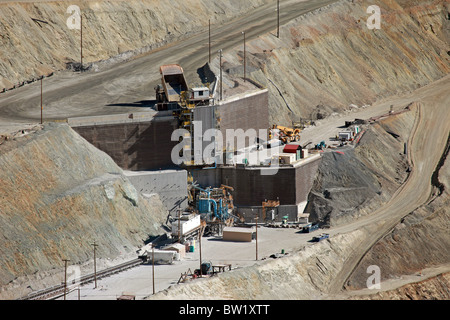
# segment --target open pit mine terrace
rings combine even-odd
[[[0,218],[2,257],[0,262],[1,298],[32,300],[81,298],[88,299],[339,299],[448,299],[448,221],[450,204],[448,198],[449,100],[442,88],[448,88],[448,41],[444,5],[429,0],[429,17],[417,16],[418,6],[386,2],[386,8],[404,8],[398,28],[418,33],[414,43],[397,41],[398,47],[385,49],[390,58],[373,67],[362,60],[363,46],[352,38],[360,29],[349,35],[349,42],[337,41],[348,20],[319,40],[315,37],[329,27],[317,26],[314,17],[322,21],[348,9],[363,15],[364,4],[339,0],[282,25],[279,36],[289,35],[289,44],[274,43],[274,34],[257,37],[248,44],[225,53],[225,64],[218,59],[195,70],[208,82],[191,86],[181,63],[160,64],[151,107],[144,111],[118,112],[73,116],[24,125],[24,129],[0,134]],[[22,78],[11,67],[18,57],[9,53],[0,78],[5,97],[17,90],[28,90],[24,79],[36,71],[53,77],[53,70],[63,68],[64,61],[47,52],[44,64],[35,69],[32,59],[20,64]],[[389,290],[368,291],[368,267],[381,265],[381,279]],[[10,104],[2,109],[9,114],[2,121],[29,120],[36,115],[23,109],[13,110]],[[329,45],[340,50],[326,50],[320,54],[330,61],[330,68],[319,67],[312,62],[320,47]],[[99,57],[90,52],[90,62],[113,56],[109,45],[98,42]],[[405,62],[395,75],[391,74],[398,52],[406,52],[414,63]],[[406,92],[410,94],[375,106],[362,104]],[[382,46],[396,34],[390,28],[373,41]],[[126,46],[120,41],[119,54],[144,45],[138,42]],[[365,76],[356,78],[340,69],[354,68]],[[166,43],[159,31],[152,35],[163,49]],[[171,32],[174,41],[183,28],[178,25]],[[22,35],[6,32],[13,43]],[[146,281],[131,285],[134,274]],[[250,6],[266,6],[266,1],[253,1]],[[47,27],[43,20],[33,19],[34,23]],[[64,64],[73,67],[73,55]],[[295,114],[309,115],[298,119],[290,118]],[[385,86],[384,79],[398,79]],[[339,60],[328,55],[343,53]],[[432,46],[435,54],[422,50]],[[238,15],[227,7],[227,15]],[[422,53],[413,57],[408,50]],[[302,58],[288,59],[293,53]],[[17,3],[7,10],[17,10]],[[268,133],[262,139],[259,131]],[[5,48],[10,53],[14,45]]]

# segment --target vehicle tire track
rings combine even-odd
[[[361,243],[346,260],[341,271],[338,273],[329,287],[329,294],[336,294],[343,290],[345,284],[358,266],[368,251],[381,239],[392,230],[399,221],[411,212],[428,202],[431,196],[432,190],[431,182],[424,186],[424,173],[431,172],[425,176],[430,177],[437,164],[433,161],[439,153],[438,159],[442,157],[442,152],[440,142],[443,136],[447,138],[448,132],[444,114],[449,118],[445,111],[445,104],[440,105],[440,109],[430,107],[424,112],[425,106],[421,103],[417,104],[416,119],[408,143],[408,159],[411,164],[411,171],[405,183],[395,192],[390,201],[371,215],[368,223],[379,221],[377,224],[366,225],[369,236],[361,242]],[[436,141],[436,145],[434,154],[428,154],[426,150],[422,146],[422,141]],[[428,159],[428,166],[424,167],[426,163],[420,163],[420,159]],[[442,126],[436,125],[430,127],[430,122],[437,122],[442,124]],[[431,139],[437,135],[441,139]],[[414,200],[411,200],[412,195],[415,195]],[[436,119],[441,117],[445,119]],[[427,178],[426,181],[432,181]]]

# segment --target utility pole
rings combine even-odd
[[[256,247],[256,262],[258,259],[258,218],[260,217],[256,216],[255,218],[256,224],[256,235],[255,239]]]
[[[178,211],[178,242],[181,243],[181,210],[180,208],[176,211]]]
[[[80,9],[80,62],[81,60],[80,70],[82,73],[83,69],[83,24],[82,13]]]
[[[246,42],[245,33],[243,30],[242,33],[244,37],[244,82],[246,82]]]
[[[200,277],[202,277],[202,255],[201,242],[201,238],[202,236],[200,231],[199,233],[199,248],[200,252],[199,250],[200,256]]]
[[[277,0],[277,38],[279,38],[279,34],[280,20],[280,11],[279,0]]]
[[[211,63],[211,21],[209,18],[209,63]]]
[[[152,280],[153,290],[153,294],[155,294],[155,280],[154,273],[155,275],[154,268],[154,245],[152,242]]]
[[[223,98],[223,88],[222,84],[223,82],[222,65],[222,49],[219,50],[220,56],[219,61],[220,77],[220,100],[224,99]]]
[[[61,261],[65,262],[65,267],[64,284],[64,300],[66,300],[67,284],[67,265],[68,261],[71,261],[68,259],[64,259]]]
[[[41,119],[40,123],[42,124],[43,122],[43,82],[42,84],[43,80],[43,75],[40,80],[40,88],[41,98],[40,96],[41,100],[40,102],[41,112]]]
[[[95,239],[93,244],[92,244],[94,252],[94,276],[95,288],[94,286],[95,290],[97,288],[97,284],[96,267],[96,247],[97,247],[99,246],[95,243]]]

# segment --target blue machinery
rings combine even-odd
[[[197,199],[196,207],[199,213],[206,216],[206,221],[211,221],[215,219],[222,221],[224,221],[230,218],[230,211],[233,207],[232,200],[232,196],[226,194],[225,187],[218,188],[212,189],[208,187],[207,189],[203,189],[197,186],[192,186],[201,191]]]

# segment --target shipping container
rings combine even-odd
[[[187,220],[178,219],[173,222],[172,225],[172,234],[177,236],[179,233],[179,227],[180,225],[181,232],[181,236],[183,236],[195,230],[200,227],[201,224],[200,215],[197,215],[192,217]]]

